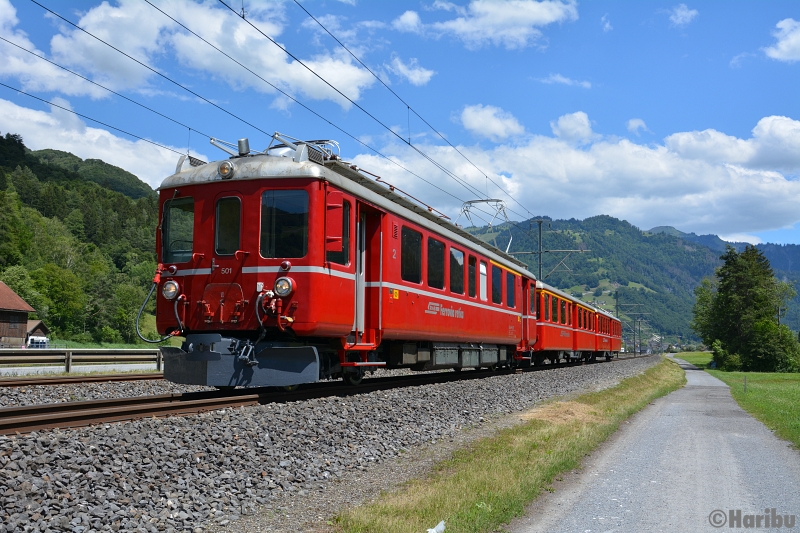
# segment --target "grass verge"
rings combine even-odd
[[[543,491],[548,490],[558,474],[578,467],[582,459],[616,430],[623,421],[655,399],[675,390],[685,383],[684,372],[672,362],[663,361],[641,375],[626,379],[616,387],[600,392],[584,394],[571,401],[553,403],[525,413],[526,422],[474,443],[438,465],[428,478],[411,481],[395,492],[383,494],[376,502],[347,511],[336,519],[338,527],[343,533],[395,533],[424,531],[445,519],[447,532],[490,532],[524,512],[524,507]]]
[[[800,448],[800,414],[797,407],[800,403],[800,374],[794,373],[782,373],[726,372],[715,370],[706,370],[712,375],[725,382],[730,388],[732,396],[740,406],[772,430],[779,437],[793,443],[796,447]],[[744,380],[746,376],[747,382],[747,393],[744,392]]]

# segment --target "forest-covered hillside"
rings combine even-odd
[[[108,187],[130,182],[130,174],[105,163],[90,163],[88,167],[78,164],[77,170],[53,163],[27,150],[19,136],[8,133],[0,139],[0,278],[36,309],[37,313],[60,338],[112,342],[135,342],[133,319],[144,298],[155,268],[154,237],[157,218],[157,195],[151,190],[135,199]],[[99,183],[80,173],[86,168],[100,168],[119,178]],[[147,184],[141,183],[133,188],[146,192]],[[69,158],[59,157],[60,164]]]
[[[712,275],[721,262],[719,258],[726,243],[714,235],[685,234],[666,226],[643,231],[625,221],[603,215],[580,220],[552,220],[546,217],[543,226],[543,249],[548,250],[589,250],[582,253],[571,253],[563,264],[558,265],[567,253],[543,253],[543,276],[546,282],[620,315],[624,320],[643,319],[648,323],[644,330],[654,334],[664,334],[669,342],[678,342],[678,335],[684,341],[695,337],[689,326],[694,302],[694,289],[704,277]],[[535,220],[520,223],[504,224],[491,228],[466,228],[504,250],[512,234],[510,253],[537,251],[538,247],[538,229]],[[800,293],[800,245],[758,245],[772,263],[778,277],[793,284]],[[795,298],[788,310],[784,310],[783,321],[796,330],[800,329],[800,299]],[[535,274],[538,269],[536,255],[520,254],[518,258],[526,262]],[[731,243],[736,248],[744,249],[745,243]]]

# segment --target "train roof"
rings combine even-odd
[[[290,156],[259,154],[229,158],[235,165],[233,176],[224,181],[217,170],[222,160],[182,169],[184,158],[179,162],[176,173],[164,179],[158,190],[212,182],[264,179],[313,178],[325,179],[340,188],[428,229],[441,234],[467,247],[481,248],[483,253],[496,262],[531,279],[535,279],[535,275],[527,269],[526,264],[460,228],[445,218],[432,212],[432,208],[420,204],[396,192],[392,188],[365,175],[354,166],[337,158],[323,161],[322,164],[308,160],[297,162]]]

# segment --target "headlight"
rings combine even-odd
[[[179,292],[179,286],[177,282],[170,280],[165,283],[162,287],[162,294],[165,299],[169,300],[173,300],[178,296]]]
[[[224,161],[219,164],[218,169],[219,176],[223,179],[229,179],[233,176],[235,168],[233,163],[230,161]]]
[[[293,292],[295,288],[294,283],[292,279],[287,277],[281,277],[276,280],[274,287],[274,290],[277,296],[282,297],[287,297]]]

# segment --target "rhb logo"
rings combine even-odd
[[[433,302],[429,302],[427,309],[425,311],[426,314],[438,315],[440,311],[441,305],[438,303]]]
[[[433,302],[429,302],[426,310],[425,311],[426,314],[437,315],[443,316],[451,318],[462,319],[464,318],[464,313],[462,309],[457,309],[450,307],[444,307],[439,303]]]

